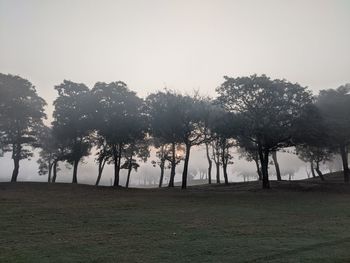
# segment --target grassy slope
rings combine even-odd
[[[273,184],[273,189],[263,192],[256,183],[236,184],[228,186],[211,186],[193,187],[185,191],[179,189],[133,190],[114,189],[79,185],[60,184],[52,185],[34,183],[0,184],[0,262],[267,262],[321,262],[350,262],[350,187],[336,182],[321,183],[317,180],[293,183],[285,182]]]

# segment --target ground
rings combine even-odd
[[[325,184],[315,179],[306,181],[273,183],[271,190],[261,190],[259,184],[255,182],[216,186],[196,186],[184,191],[180,189],[116,189],[101,187],[65,184],[25,183],[0,183],[0,262],[173,262],[350,262],[350,186],[328,176]]]

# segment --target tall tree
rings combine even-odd
[[[264,75],[259,76],[254,75],[247,77],[243,77],[233,78],[225,77],[225,82],[216,90],[220,94],[218,99],[227,110],[238,113],[244,124],[241,130],[241,135],[246,137],[256,143],[258,147],[259,158],[261,163],[263,182],[263,188],[270,188],[268,172],[269,156],[270,152],[291,145],[292,128],[294,121],[298,117],[305,106],[311,103],[311,94],[305,87],[282,80],[277,79],[273,80]]]
[[[118,81],[109,83],[97,82],[92,90],[95,111],[93,115],[93,128],[97,131],[98,135],[103,137],[110,148],[111,152],[111,159],[114,164],[114,187],[119,186],[120,171],[124,148],[129,144],[143,138],[147,127],[147,119],[144,113],[144,105],[143,100],[138,97],[135,92],[129,90],[127,86],[124,82]]]
[[[174,187],[174,182],[176,171],[176,167],[178,163],[182,160],[183,156],[181,153],[181,149],[179,149],[179,144],[181,141],[181,119],[177,113],[180,112],[181,104],[179,103],[178,96],[175,92],[167,90],[151,94],[146,98],[147,108],[150,123],[150,132],[151,136],[165,144],[169,145],[167,158],[169,159],[171,171],[170,172],[169,187]]]
[[[348,163],[348,150],[350,143],[350,132],[349,134],[350,126],[350,84],[347,84],[336,89],[321,90],[317,99],[316,105],[320,111],[328,128],[329,127],[328,133],[332,141],[332,144],[337,147],[340,154],[342,158],[344,180],[347,184],[349,181],[350,173]]]
[[[52,123],[53,127],[53,133],[55,137],[67,150],[67,152],[64,157],[67,162],[73,165],[73,174],[72,183],[76,183],[78,182],[77,178],[78,164],[85,156],[89,155],[92,145],[92,141],[90,137],[91,131],[91,116],[91,101],[90,92],[87,86],[69,81],[65,80],[59,85],[55,86],[55,88],[58,92],[58,96],[54,102],[55,108],[53,114],[54,119]]]
[[[30,158],[33,154],[30,148],[38,146],[38,132],[43,124],[43,120],[46,116],[44,112],[45,101],[38,95],[34,86],[29,81],[18,76],[1,74],[0,72],[0,130],[1,140],[0,138],[1,153],[7,151],[12,151],[12,158],[14,163],[14,167],[11,179],[12,182],[16,182],[18,177],[20,160]]]

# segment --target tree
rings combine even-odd
[[[77,177],[78,165],[82,158],[89,155],[92,145],[92,141],[90,137],[91,131],[91,116],[91,101],[90,92],[87,86],[69,81],[65,80],[61,84],[54,87],[58,92],[58,96],[54,102],[55,108],[53,114],[54,119],[52,123],[53,127],[53,133],[56,139],[67,151],[63,158],[69,163],[73,165],[73,176],[72,183],[77,183]]]
[[[298,156],[302,161],[311,163],[310,164],[310,169],[314,178],[314,170],[316,171],[322,181],[324,181],[325,180],[323,175],[321,171],[320,170],[320,162],[325,163],[326,161],[330,161],[332,158],[332,152],[328,149],[315,146],[311,146],[303,145],[301,146],[297,146],[296,148],[296,152]],[[316,164],[316,167],[313,165]]]
[[[123,154],[125,157],[125,163],[120,167],[123,169],[127,169],[127,173],[126,188],[128,188],[129,187],[130,177],[132,169],[137,170],[139,166],[137,158],[142,162],[146,162],[150,155],[149,146],[149,141],[145,139],[141,139],[143,140],[136,141],[132,143],[131,143],[124,148]]]
[[[129,144],[144,138],[146,132],[148,127],[147,119],[144,113],[144,105],[143,100],[138,97],[135,92],[129,90],[126,84],[120,81],[108,83],[97,82],[92,90],[93,102],[95,110],[93,114],[93,127],[97,132],[98,136],[102,136],[110,148],[111,156],[111,160],[114,164],[114,187],[119,186],[119,178],[123,151]]]
[[[190,155],[190,151],[193,146],[202,144],[205,140],[204,134],[202,133],[203,121],[203,117],[202,113],[203,105],[202,101],[196,96],[192,97],[188,95],[185,96],[181,95],[177,95],[177,100],[180,107],[176,115],[179,121],[180,127],[179,137],[181,142],[185,147],[185,153],[184,166],[182,176],[182,189],[185,189],[187,186],[187,182],[188,168]]]
[[[320,111],[323,117],[327,127],[329,127],[328,132],[333,145],[338,148],[338,150],[342,158],[344,180],[347,184],[349,180],[350,173],[348,165],[348,150],[350,143],[350,132],[349,134],[350,126],[350,84],[347,84],[336,89],[321,90],[317,99],[316,105]]]
[[[95,139],[94,145],[97,147],[97,151],[96,156],[97,156],[96,160],[98,164],[98,172],[97,179],[95,185],[98,186],[100,182],[105,165],[110,159],[112,155],[111,147],[108,144],[105,138],[102,136],[97,135]]]
[[[257,144],[263,179],[263,188],[270,188],[268,173],[269,156],[270,152],[292,145],[291,139],[294,120],[298,117],[305,106],[311,103],[311,94],[305,87],[282,80],[277,79],[273,80],[264,75],[259,76],[253,75],[249,77],[243,77],[233,78],[225,77],[225,81],[221,86],[216,89],[219,94],[218,99],[227,110],[232,112],[239,113],[239,117],[244,125],[240,130],[240,135],[243,136]]]
[[[181,120],[177,113],[180,112],[181,104],[179,103],[178,96],[175,92],[167,90],[151,94],[146,98],[147,111],[150,123],[150,136],[164,144],[170,145],[167,149],[167,158],[170,163],[171,170],[170,172],[169,187],[174,187],[174,180],[176,172],[176,166],[183,158],[179,144],[181,140],[180,136],[182,131]]]
[[[37,93],[35,87],[29,81],[18,76],[1,74],[0,72],[0,136],[1,134],[0,144],[1,148],[0,153],[8,151],[12,151],[12,158],[14,163],[14,167],[11,179],[11,182],[16,182],[18,177],[20,160],[30,158],[33,154],[30,147],[35,148],[38,146],[38,131],[43,124],[43,120],[46,116],[44,112],[44,107],[46,103]]]

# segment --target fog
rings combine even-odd
[[[204,95],[216,96],[214,89],[223,82],[223,75],[236,76],[264,73],[274,78],[284,78],[308,87],[316,93],[320,89],[335,88],[349,81],[350,71],[350,29],[349,1],[312,0],[308,1],[281,1],[277,0],[257,1],[200,1],[196,0],[180,1],[143,0],[139,1],[70,1],[0,0],[0,72],[20,75],[33,83],[42,97],[47,101],[47,125],[52,121],[52,103],[57,95],[53,88],[65,79],[85,83],[91,88],[95,82],[122,80],[142,97],[165,87],[187,93],[197,90]],[[294,179],[306,177],[305,164],[292,154],[280,152],[279,157],[281,169],[295,171]],[[243,175],[253,174],[255,170],[253,163],[248,163],[235,155],[234,162],[229,168],[230,181],[243,181]],[[36,155],[29,161],[21,161],[19,180],[28,181],[45,181],[46,177],[37,175]],[[97,168],[92,155],[80,165],[78,179],[80,183],[94,183]],[[150,178],[159,174],[158,169],[149,163],[142,165],[137,173],[133,172],[131,185],[141,184],[140,175]],[[190,167],[191,171],[206,169],[207,164],[203,150],[197,147],[191,156]],[[4,158],[0,158],[0,181],[9,181],[12,169],[10,155],[6,154]],[[57,181],[71,181],[71,172],[62,164]],[[102,178],[101,184],[111,185],[112,167],[107,166]],[[176,172],[181,173],[181,163]],[[176,179],[180,180],[178,173]]]

